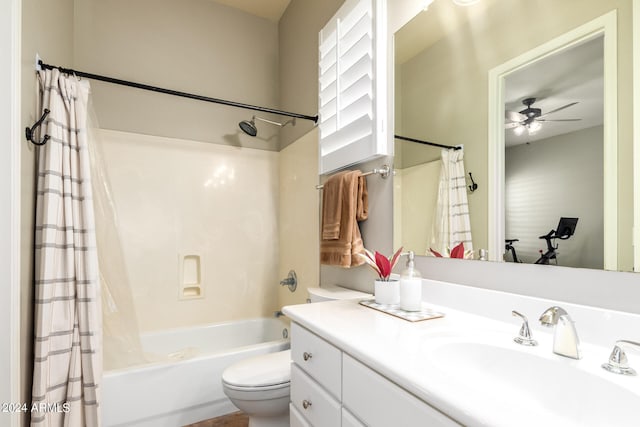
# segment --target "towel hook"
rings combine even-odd
[[[470,171],[469,174],[472,184],[468,186],[470,192],[474,192],[478,187],[477,183],[475,183],[473,179],[472,174]]]
[[[28,141],[29,141],[36,145],[41,146],[45,144],[50,138],[49,134],[45,134],[42,141],[40,142],[33,139],[34,133],[36,129],[40,126],[50,112],[50,109],[45,109],[40,119],[30,128],[29,127],[25,128],[25,135]]]

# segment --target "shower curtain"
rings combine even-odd
[[[89,84],[55,70],[39,71],[40,90],[42,107],[51,110],[42,130],[52,137],[38,152],[35,246],[35,280],[34,361],[31,426],[100,426],[100,385],[102,370],[102,324],[94,218],[86,127]]]
[[[443,149],[441,153],[441,168],[437,202],[432,229],[432,237],[429,247],[441,254],[445,254],[462,242],[466,253],[472,253],[473,249],[468,204],[466,190],[466,183],[463,159],[464,155],[463,150]],[[429,250],[426,255],[431,255]]]

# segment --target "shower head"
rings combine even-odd
[[[260,117],[254,116],[249,120],[242,120],[239,124],[240,129],[248,135],[254,137],[257,135],[257,128],[255,124],[255,120],[263,121],[264,122],[281,127],[283,127],[289,124],[295,126],[296,119],[294,118],[283,123],[281,123],[262,118]]]
[[[255,117],[254,115],[250,121],[244,120],[238,123],[241,130],[250,136],[255,137],[257,134],[257,129],[255,125]]]

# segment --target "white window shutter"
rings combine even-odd
[[[388,153],[386,141],[379,141],[380,138],[387,139],[383,129],[383,121],[386,116],[386,26],[376,21],[376,14],[383,20],[385,16],[382,12],[383,0],[347,0],[319,34],[319,117],[320,139],[320,173],[323,174]]]

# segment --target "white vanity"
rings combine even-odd
[[[284,307],[284,311],[293,321],[292,334],[291,426],[456,426],[502,426],[555,425],[572,426],[637,425],[636,409],[640,406],[640,377],[616,375],[602,369],[600,365],[606,362],[616,339],[637,340],[640,328],[640,316],[624,313],[425,280],[424,294],[430,306],[445,313],[445,318],[416,322],[409,322],[363,306],[356,301],[340,301]],[[553,330],[542,329],[537,319],[544,309],[559,304],[571,314],[581,339],[582,360],[575,360],[552,353]],[[533,347],[522,346],[513,341],[520,328],[520,320],[512,317],[511,310],[517,310],[529,317],[532,334],[540,345]],[[630,365],[640,369],[640,355],[628,351]]]

